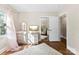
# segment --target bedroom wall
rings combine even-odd
[[[17,24],[17,22],[14,23],[16,23],[17,31],[20,30],[21,30],[21,23],[24,22],[27,24],[27,32],[29,27],[31,25],[36,25],[41,26],[40,16],[57,16],[59,14],[55,12],[54,13],[52,12],[25,12],[27,13],[22,12],[17,14],[19,15],[18,16],[19,20]]]
[[[79,54],[79,5],[65,5],[63,11],[63,13],[66,13],[67,17],[67,48],[76,54]]]

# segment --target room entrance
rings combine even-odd
[[[65,42],[65,46],[66,44],[67,38],[66,40],[67,36],[67,21],[66,23],[67,18],[66,14],[62,14],[64,15],[60,16],[60,30],[61,40],[64,44]]]

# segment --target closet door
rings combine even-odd
[[[59,24],[60,23],[58,17],[56,16],[50,16],[49,19],[49,29],[48,29],[49,41],[60,41],[59,37],[60,38],[60,37],[59,34],[60,36],[60,31],[59,27],[60,29]]]

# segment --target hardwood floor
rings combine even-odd
[[[64,55],[75,55],[73,53],[69,51],[66,47],[66,41],[61,41],[63,40],[59,41],[55,41],[49,42],[48,39],[45,39],[41,41],[40,40],[39,44],[44,43],[45,43],[51,47],[55,49]],[[20,45],[21,48],[19,50],[15,51],[11,52],[13,51],[6,51],[1,54],[2,55],[8,55],[12,53],[17,52],[24,49],[25,47],[27,49],[29,45]]]
[[[63,41],[60,41],[60,42],[59,41],[52,41],[52,42],[49,42],[48,39],[44,39],[44,40],[42,40],[41,42],[39,42],[39,45],[40,43],[45,43],[48,44],[51,47],[55,49],[64,55],[75,55],[70,51],[66,47],[66,42],[65,41],[63,42]],[[65,42],[65,43],[64,42]]]

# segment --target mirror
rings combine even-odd
[[[41,35],[47,35],[48,26],[50,26],[48,24],[49,18],[47,17],[40,17],[41,21]]]

